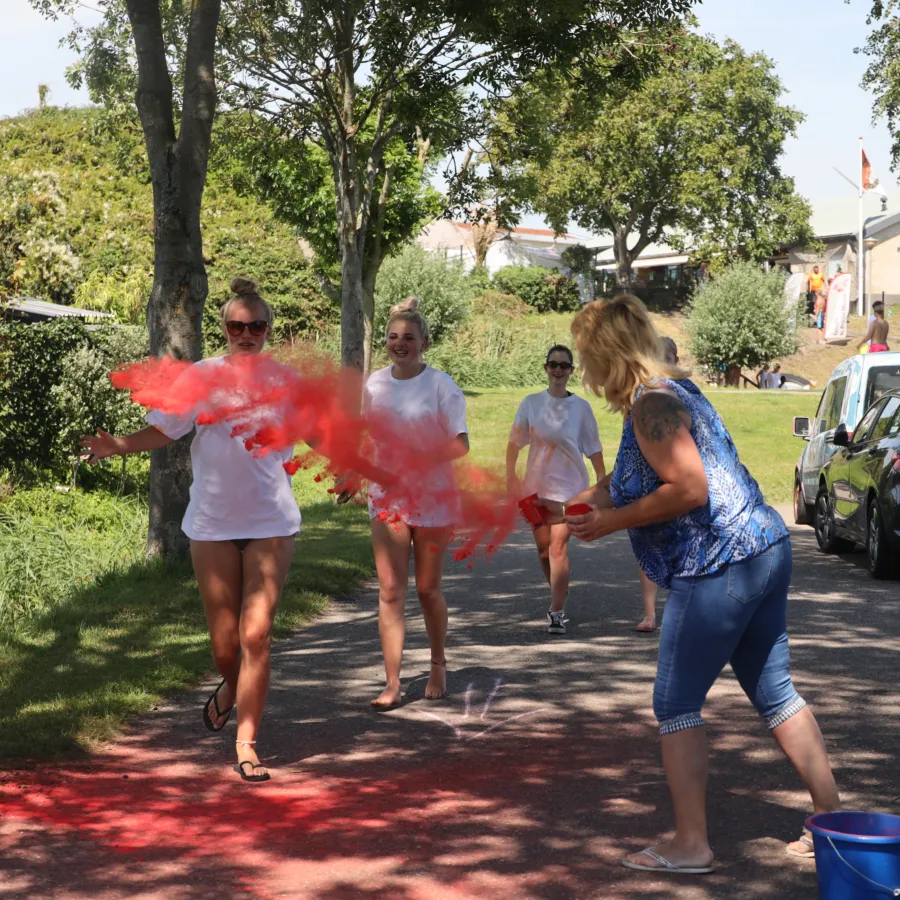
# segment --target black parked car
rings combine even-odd
[[[833,444],[839,447],[822,469],[815,509],[815,532],[820,549],[827,553],[850,550],[855,542],[866,546],[870,573],[878,579],[897,575],[900,552],[900,388],[886,392],[870,406],[851,436],[841,424],[833,434]]]

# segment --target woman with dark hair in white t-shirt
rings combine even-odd
[[[269,683],[272,626],[301,525],[301,516],[283,465],[292,456],[292,448],[258,457],[247,451],[241,437],[232,436],[232,423],[199,424],[191,445],[192,479],[189,504],[181,527],[190,540],[191,555],[210,634],[214,662],[223,679],[203,707],[203,721],[210,731],[221,732],[237,704],[236,770],[245,781],[262,782],[271,777],[256,753],[256,741]],[[228,343],[228,355],[195,363],[203,367],[228,366],[231,358],[260,354],[270,333],[273,320],[272,308],[258,293],[254,282],[237,278],[231,283],[232,297],[221,309],[222,326]],[[165,446],[191,432],[198,414],[176,415],[153,411],[147,415],[148,428],[117,438],[101,430],[96,436],[84,437],[81,443],[92,464],[111,456],[146,451]]]
[[[574,371],[573,354],[567,346],[556,345],[548,352],[544,366],[548,381],[547,391],[526,396],[518,408],[510,436],[506,456],[507,483],[510,495],[522,497],[537,494],[542,501],[552,501],[561,504],[586,490],[590,484],[584,457],[589,457],[599,483],[606,473],[597,423],[589,403],[568,391],[567,385]],[[569,530],[561,520],[556,524],[533,524],[533,532],[542,570],[551,590],[550,608],[548,612],[548,633],[565,634],[565,604],[569,588],[570,568],[568,553]],[[516,465],[520,451],[526,446],[530,446],[524,482],[520,483],[516,475]]]
[[[405,633],[404,614],[411,551],[415,561],[415,584],[429,639],[431,668],[425,691],[425,699],[439,699],[446,694],[445,642],[448,624],[447,606],[441,589],[446,548],[462,512],[453,487],[452,461],[469,453],[464,394],[447,374],[429,367],[421,358],[429,343],[427,322],[418,310],[418,298],[412,297],[391,309],[386,329],[386,347],[391,364],[369,376],[364,392],[364,407],[368,416],[402,424],[407,447],[420,448],[423,458],[427,456],[428,483],[419,492],[422,500],[414,505],[378,484],[369,483],[368,494],[374,555],[379,583],[379,629],[385,665],[386,688],[371,704],[377,710],[392,709],[401,703],[400,672]],[[377,465],[391,449],[374,446],[374,461]]]

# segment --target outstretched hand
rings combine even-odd
[[[609,509],[599,509],[593,506],[590,512],[577,515],[565,515],[565,522],[568,526],[571,533],[578,538],[584,541],[592,541],[611,534],[617,530],[614,526],[613,517]]]
[[[117,439],[106,431],[98,428],[97,436],[83,436],[78,444],[83,451],[81,459],[88,461],[89,465],[94,465],[103,459],[116,455],[120,452]]]

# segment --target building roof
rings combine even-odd
[[[643,249],[634,263],[634,268],[640,268],[642,263],[652,263],[653,266],[678,265],[687,262],[689,258],[687,254],[680,254],[665,243],[652,243]],[[614,267],[615,263],[614,247],[600,247],[596,257],[596,263],[598,268]]]
[[[814,204],[810,224],[815,235],[820,240],[837,237],[856,236],[859,230],[859,198],[855,195],[849,192],[847,196],[825,199]],[[873,233],[873,228],[889,216],[889,212],[883,212],[880,196],[873,192],[867,192],[863,198],[863,212],[867,233]],[[889,197],[888,210],[897,209],[897,202],[892,202]]]
[[[551,241],[556,241],[577,243],[581,242],[585,239],[575,235],[564,233],[557,235],[552,230],[548,229],[522,228],[517,227],[510,229],[498,229],[498,240],[508,235],[515,236],[519,236],[525,238],[542,238]],[[457,227],[464,230],[471,230],[473,226],[467,222],[453,222]]]
[[[8,300],[0,300],[0,306],[5,310],[27,318],[48,319],[66,317],[71,317],[87,319],[115,319],[114,314],[82,309],[30,298],[12,298]]]
[[[416,242],[422,246],[433,249],[450,244],[454,246],[471,244],[472,223],[442,219],[437,219],[426,225]],[[550,245],[559,244],[584,244],[588,238],[566,233],[557,235],[550,229],[518,228],[510,229],[498,229],[495,241],[510,239]]]

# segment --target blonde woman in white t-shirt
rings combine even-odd
[[[598,483],[605,476],[605,467],[597,423],[589,403],[566,388],[574,370],[573,354],[567,346],[556,345],[548,352],[544,366],[548,381],[548,390],[527,396],[519,406],[510,435],[506,456],[507,485],[511,495],[525,497],[537,494],[541,500],[562,504],[591,485],[583,457],[590,459]],[[565,523],[533,525],[533,532],[542,570],[551,590],[550,608],[547,614],[549,634],[565,634],[565,606],[570,580],[568,545],[570,533]],[[519,482],[515,471],[519,453],[526,445],[529,449],[524,482]]]
[[[428,325],[418,309],[419,298],[411,297],[391,309],[385,333],[387,353],[392,364],[370,375],[364,390],[364,405],[367,415],[401,425],[407,447],[420,448],[428,460],[428,485],[418,493],[425,499],[410,510],[409,496],[400,499],[396,493],[370,482],[368,492],[372,539],[379,585],[379,631],[384,659],[386,687],[370,704],[380,712],[398,706],[402,700],[400,674],[405,633],[404,609],[408,583],[410,555],[414,555],[415,585],[430,645],[430,674],[425,690],[425,699],[438,700],[446,694],[446,667],[445,646],[448,624],[447,606],[441,589],[447,547],[462,510],[454,498],[452,462],[469,453],[464,394],[448,375],[427,365],[421,358],[429,343]],[[390,448],[373,447],[375,465],[390,455]],[[408,473],[413,482],[417,473]]]
[[[301,526],[301,517],[283,464],[292,457],[292,448],[257,458],[247,451],[241,437],[232,437],[231,423],[199,425],[191,445],[193,479],[189,505],[181,527],[190,540],[191,556],[209,629],[214,663],[223,679],[203,707],[203,721],[210,731],[221,732],[237,704],[236,772],[247,782],[263,782],[270,778],[255,749],[269,683],[272,626]],[[228,366],[230,358],[261,353],[270,334],[273,318],[271,307],[259,294],[253,281],[236,278],[231,285],[233,296],[221,309],[222,326],[228,343],[228,356],[196,362],[196,366]],[[118,438],[100,430],[96,436],[84,437],[81,443],[92,464],[111,456],[160,449],[194,429],[196,415],[176,416],[154,411],[147,415],[148,428]]]

